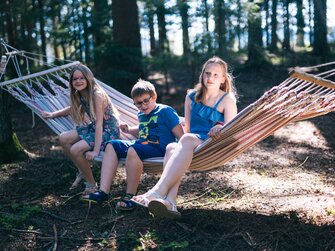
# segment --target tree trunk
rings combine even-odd
[[[113,0],[112,3],[113,32],[114,43],[127,47],[137,48],[141,48],[140,33],[139,29],[138,14],[138,10],[136,2],[131,0]]]
[[[0,164],[22,159],[27,156],[26,155],[15,134],[12,128],[11,119],[9,111],[9,94],[0,88]],[[8,43],[15,47],[16,46],[15,41],[15,35],[13,27],[14,27],[11,21],[12,20],[11,16],[12,12],[10,3],[7,1],[5,6],[6,10],[5,12],[6,18],[6,30],[8,41]],[[13,73],[12,75],[8,70],[6,75],[13,77]]]
[[[309,42],[311,47],[313,44],[314,36],[313,29],[312,18],[313,20],[312,13],[312,4],[313,0],[308,0],[308,18],[309,34]]]
[[[252,3],[250,4],[254,5],[252,9],[251,7],[248,14],[248,64],[252,66],[258,66],[263,63],[264,63],[263,48],[262,36],[261,17],[261,4],[257,2],[258,3]]]
[[[265,44],[267,48],[270,44],[270,38],[269,25],[270,27],[269,22],[269,0],[264,0],[265,19],[265,37],[266,39]]]
[[[238,0],[237,3],[237,23],[236,32],[238,40],[238,49],[241,50],[242,48],[241,40],[242,34],[241,21],[241,17],[242,9],[241,0]]]
[[[271,38],[270,51],[274,52],[278,51],[277,42],[278,42],[277,29],[277,23],[278,25],[277,18],[277,0],[273,0],[272,2],[272,6],[271,23]]]
[[[162,0],[157,0],[156,7],[156,12],[158,24],[158,30],[159,36],[158,47],[160,52],[169,52],[169,45],[167,37],[166,24],[165,16],[166,12],[165,6],[164,3],[166,1]]]
[[[91,16],[91,14],[89,11],[89,1],[86,0],[84,4],[83,5],[83,18],[82,16],[83,24],[83,28],[84,50],[84,56],[86,64],[91,64],[94,62],[91,62],[91,54],[89,37],[90,33],[88,25],[89,19],[88,21],[88,16]]]
[[[305,46],[304,37],[304,31],[305,23],[303,13],[303,0],[296,0],[297,8],[297,12],[296,16],[297,22],[297,36],[296,45],[300,47],[304,47]]]
[[[218,39],[218,46],[219,54],[223,56],[227,55],[226,54],[227,49],[226,28],[225,19],[226,21],[226,13],[224,3],[224,1],[220,0],[216,0],[214,9],[215,11],[215,28]]]
[[[109,8],[107,0],[93,0],[94,4],[92,10],[92,31],[94,43],[94,45],[98,47],[99,46],[103,43],[106,36],[104,33],[104,29],[108,27],[109,15],[108,10],[109,12]]]
[[[109,57],[113,58],[112,62],[108,62],[114,75],[114,82],[124,93],[129,94],[132,86],[138,79],[143,76],[141,44],[138,11],[138,7],[135,0],[112,0],[112,7],[113,31],[113,46],[110,47]]]
[[[177,1],[178,7],[182,21],[182,25],[183,43],[183,54],[186,56],[190,54],[190,45],[188,27],[189,27],[189,23],[188,18],[189,20],[188,11],[189,7],[187,2],[184,0],[179,0]]]
[[[289,1],[291,0],[285,0],[283,1],[284,17],[284,34],[283,45],[283,49],[286,51],[290,51],[290,25],[289,18],[290,20],[289,5]]]
[[[47,55],[47,51],[46,46],[47,48],[46,41],[45,24],[44,6],[43,0],[38,0],[38,11],[40,27],[40,31],[41,45],[41,54],[43,55]]]
[[[207,0],[201,0],[203,1],[204,9],[205,25],[205,36],[207,44],[209,54],[210,53],[212,52],[212,47],[210,34],[209,27],[209,13]]]
[[[314,37],[313,50],[314,54],[323,58],[326,58],[329,52],[329,46],[327,40],[327,1],[325,0],[314,0]]]
[[[149,29],[150,45],[150,55],[153,56],[156,54],[156,49],[157,51],[156,44],[155,33],[154,20],[154,16],[155,12],[153,3],[150,1],[145,1],[144,6],[145,12],[144,16],[145,14],[147,18],[147,24]]]
[[[2,164],[25,159],[27,156],[24,151],[18,139],[12,129],[11,118],[9,112],[9,94],[4,91],[0,89],[0,165]]]

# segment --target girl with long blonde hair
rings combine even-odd
[[[52,119],[57,117],[70,115],[76,126],[75,129],[61,133],[59,138],[62,146],[66,153],[71,159],[79,171],[76,179],[73,183],[70,189],[76,188],[82,178],[86,178],[86,187],[83,193],[85,195],[96,191],[97,187],[90,165],[89,161],[98,156],[100,151],[103,151],[106,144],[109,140],[118,139],[120,134],[119,127],[119,121],[117,112],[110,100],[107,94],[96,81],[91,70],[86,66],[81,64],[74,67],[71,73],[69,81],[70,91],[70,106],[54,112],[43,112],[42,115],[45,118]]]

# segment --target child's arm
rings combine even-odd
[[[224,123],[226,124],[232,120],[237,114],[237,109],[236,100],[233,96],[229,95],[227,95],[223,100],[222,102],[224,103],[224,111],[223,109],[224,115]]]
[[[57,117],[66,116],[70,114],[70,106],[66,107],[60,110],[54,112],[50,112],[42,111],[41,114],[43,118],[48,119],[52,119]]]
[[[96,91],[94,96],[95,112],[96,117],[95,124],[95,134],[94,147],[92,151],[89,151],[85,153],[85,155],[88,160],[92,160],[95,157],[99,155],[101,145],[102,141],[103,127],[103,119],[105,106],[103,97],[97,92]]]
[[[184,133],[184,132],[183,128],[181,124],[177,125],[172,129],[173,136],[174,135],[177,139],[178,141],[182,136]]]
[[[211,128],[208,134],[210,137],[215,138],[215,139],[220,138],[221,134],[220,132],[224,125],[225,124],[232,120],[237,114],[237,111],[236,100],[233,96],[229,95],[227,95],[222,101],[222,106],[221,105],[220,103],[219,107],[224,107],[223,108],[224,120],[224,122],[220,121]]]
[[[186,96],[184,106],[184,114],[185,118],[184,127],[184,131],[185,133],[189,133],[190,131],[190,120],[191,106],[191,102],[192,102],[189,96],[187,94]]]
[[[137,138],[138,136],[139,130],[138,126],[129,127],[129,125],[128,124],[124,122],[120,122],[120,126],[119,127],[121,131],[125,133],[130,134]]]

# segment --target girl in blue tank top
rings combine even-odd
[[[221,136],[220,131],[225,123],[227,123],[235,117],[237,113],[235,90],[232,81],[232,77],[228,72],[228,66],[223,60],[217,57],[213,57],[206,62],[203,67],[199,78],[199,82],[192,91],[186,95],[185,104],[185,133],[178,143],[169,144],[166,150],[164,170],[160,179],[154,187],[145,194],[133,197],[133,201],[143,206],[148,207],[151,213],[158,217],[162,217],[173,218],[180,217],[180,213],[177,211],[176,202],[177,194],[182,177],[189,167],[192,161],[194,149],[204,141],[207,137],[211,137],[215,139]]]

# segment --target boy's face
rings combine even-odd
[[[147,115],[155,108],[156,104],[157,96],[151,96],[148,94],[143,94],[143,95],[136,97],[133,100],[136,107],[142,112]]]

